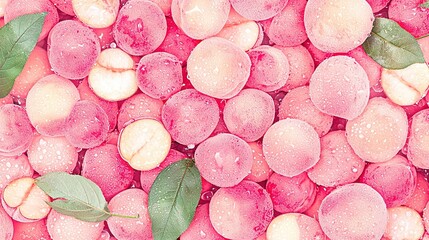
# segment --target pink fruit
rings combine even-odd
[[[219,108],[217,102],[211,97],[204,95],[193,89],[185,89],[175,94],[167,100],[162,109],[162,121],[165,127],[171,135],[172,138],[179,143],[184,145],[197,144],[208,138],[215,128],[219,120]]]
[[[138,93],[129,98],[123,102],[118,115],[118,121],[117,126],[118,130],[122,130],[124,126],[133,121],[142,118],[150,118],[158,120],[161,120],[161,111],[163,104],[162,100],[154,99],[142,93]]]
[[[62,21],[53,27],[49,34],[48,43],[48,58],[54,72],[65,78],[72,79],[82,79],[88,75],[92,66],[95,62],[101,50],[100,42],[96,34],[88,27],[87,27],[80,22],[75,20],[65,20],[67,21]]]
[[[47,227],[47,223],[46,219],[43,219],[38,221],[26,223],[14,221],[13,223],[14,233],[12,240],[19,240],[30,239],[28,240],[34,239],[34,240],[38,239],[42,240],[47,239],[51,239],[48,232]]]
[[[27,95],[26,108],[28,116],[32,124],[39,133],[48,136],[64,136],[66,120],[76,102],[80,99],[79,93],[74,84],[69,80],[53,74],[45,77],[36,82]]]
[[[363,240],[377,240],[382,237],[387,226],[388,215],[386,206],[380,194],[366,184],[356,183],[341,186],[333,191],[323,200],[318,214],[321,227],[325,234],[332,240],[348,239]]]
[[[406,114],[404,110],[385,98],[377,97],[371,99],[362,114],[356,118],[347,122],[346,127],[346,133],[347,139],[356,154],[365,161],[372,162],[384,162],[394,157],[405,144],[407,138],[408,126],[408,122]]]
[[[176,56],[182,63],[186,62],[191,52],[200,41],[191,38],[182,31],[174,22],[171,18],[166,18],[167,26],[167,32],[165,37],[163,41],[156,51],[162,52],[166,52]]]
[[[219,189],[214,195],[210,202],[209,211],[210,220],[215,230],[221,235],[226,238],[233,239],[253,239],[261,235],[267,228],[273,217],[273,207],[272,202],[267,192],[258,184],[250,181],[244,181],[233,187]]]
[[[0,235],[1,239],[10,240],[12,239],[14,233],[14,229],[12,220],[3,209],[0,205]]]
[[[104,222],[85,222],[74,218],[74,217],[63,215],[53,210],[52,210],[48,216],[47,221],[47,226],[49,234],[52,239],[73,240],[97,240],[101,233],[104,227]]]
[[[113,32],[114,38],[120,48],[129,54],[138,56],[145,55],[152,52],[161,45],[162,42],[166,35],[167,25],[165,17],[161,9],[155,4],[150,1],[144,0],[130,0],[120,9],[115,25],[114,23]]]
[[[86,151],[82,165],[81,175],[95,182],[101,189],[106,199],[109,200],[117,194],[131,186],[134,175],[134,171],[120,156],[116,145],[106,144],[105,145],[101,145]]]
[[[267,92],[274,91],[279,89],[283,87],[287,82],[289,75],[290,69],[288,59],[282,51],[276,48],[267,45],[263,45],[250,50],[248,52],[251,62],[250,76],[246,84],[247,87],[255,88]]]
[[[320,159],[316,165],[308,171],[309,178],[318,185],[328,187],[334,187],[350,183],[356,181],[362,173],[365,166],[365,162],[355,154],[353,150],[347,141],[345,131],[332,131],[321,138],[321,154]]]
[[[98,146],[106,140],[109,129],[109,124],[108,117],[105,111],[97,104],[91,101],[83,100],[76,103],[73,108],[66,120],[66,125],[65,138],[69,141],[71,145],[77,148],[92,148]]]
[[[422,172],[417,172],[416,187],[413,193],[406,203],[404,205],[409,207],[415,210],[420,213],[422,213],[425,207],[427,202],[429,202],[429,184],[425,176]]]
[[[38,41],[42,40],[46,37],[53,27],[55,25],[58,23],[59,19],[58,13],[56,7],[48,0],[34,0],[30,1],[26,0],[7,0],[10,2],[6,6],[4,12],[4,20],[6,24],[17,17],[27,14],[36,13],[46,12],[48,13],[45,19],[41,34],[40,35]]]
[[[38,135],[33,138],[31,144],[27,153],[29,162],[35,171],[41,175],[51,172],[61,171],[71,173],[75,167],[78,160],[78,150],[72,146],[65,137],[50,137]]]
[[[308,85],[290,90],[282,100],[278,111],[279,111],[278,115],[280,120],[288,118],[293,118],[301,120],[306,122],[312,126],[318,134],[320,136],[322,136],[329,132],[333,121],[333,117],[332,116],[322,112],[316,108],[310,98]]]
[[[307,40],[307,34],[305,30],[304,23],[304,11],[307,1],[303,0],[289,0],[285,8],[279,13],[266,23],[265,31],[269,38],[271,42],[281,46],[291,47],[296,46],[301,44]]]
[[[429,155],[429,151],[427,147],[426,147],[429,141],[428,136],[429,132],[428,128],[429,124],[429,109],[425,109],[415,114],[411,119],[409,132],[407,157],[411,162],[414,166],[425,169],[429,169],[429,161],[428,157]]]
[[[228,0],[219,0],[215,1],[205,0],[173,0],[171,6],[171,11],[174,22],[181,28],[185,34],[194,39],[204,39],[216,35],[222,28],[227,20],[230,9],[230,4]]]
[[[244,86],[250,75],[251,63],[249,56],[237,46],[225,39],[217,37],[213,37],[204,40],[196,46],[189,56],[187,65],[188,77],[193,87],[200,92],[212,97],[222,99],[228,99],[238,94]]]
[[[370,5],[364,0],[344,0],[340,1],[328,0],[311,0],[307,2],[304,14],[304,22],[308,37],[313,44],[320,50],[331,53],[336,53],[347,52],[362,44],[369,35],[373,25],[374,17]]]
[[[280,175],[274,172],[270,177],[267,182],[266,189],[270,196],[273,202],[274,208],[277,212],[284,213],[291,213],[293,212],[298,213],[306,211],[312,204],[315,198],[316,192],[316,185],[308,178],[307,174],[303,173],[299,175],[292,177],[285,177]]]
[[[279,49],[284,53],[288,60],[289,64],[289,76],[284,87],[281,88],[282,91],[288,91],[295,88],[302,86],[307,85],[310,80],[310,78],[314,71],[314,61],[310,53],[306,48],[300,45],[293,47],[286,47],[274,46]]]
[[[112,217],[107,220],[107,224],[112,234],[118,239],[152,239],[151,223],[148,210],[148,195],[142,190],[133,188],[135,189],[128,189],[121,192],[111,199],[108,206],[109,210],[117,214],[133,216],[139,215],[139,217],[135,219],[126,219],[118,217]]]
[[[334,56],[323,61],[316,69],[311,77],[309,86],[311,99],[314,104],[320,111],[330,115],[352,120],[358,116],[364,111],[369,99],[369,84],[368,77],[364,69],[352,58],[344,56]]]
[[[200,170],[201,176],[209,182],[220,187],[230,187],[235,185],[242,181],[248,174],[252,168],[253,158],[252,151],[249,145],[245,141],[234,135],[222,133],[207,139],[198,146],[195,152],[195,162],[198,169]]]
[[[16,156],[20,155],[27,150],[30,144],[33,133],[33,129],[31,125],[30,121],[24,108],[20,106],[11,104],[7,104],[0,107],[0,155],[11,156]]]
[[[395,21],[402,27],[416,37],[421,37],[429,32],[429,18],[428,9],[421,6],[424,1],[418,0],[392,0],[389,6],[388,12],[389,18]]]
[[[209,204],[204,204],[199,206],[198,206],[196,210],[195,215],[190,225],[186,231],[180,236],[180,240],[193,240],[197,239],[216,240],[224,240],[225,238],[218,234],[215,229],[214,229],[210,220],[209,213]]]
[[[137,68],[136,73],[139,89],[144,93],[153,98],[158,99],[165,100],[180,90],[182,86],[183,80],[181,63],[178,58],[171,54],[163,52],[157,52],[146,55],[140,59]]]
[[[232,6],[238,13],[246,18],[253,20],[265,20],[270,18],[280,13],[286,6],[289,0],[256,0],[252,1],[238,0],[230,0]]]
[[[247,142],[255,141],[262,137],[273,122],[274,120],[275,111],[273,99],[265,92],[255,89],[244,89],[237,95],[226,102],[223,112],[223,118],[230,133],[237,135]],[[252,105],[248,103],[252,101]]]
[[[259,142],[252,142],[248,143],[252,150],[253,156],[253,162],[251,170],[249,174],[245,179],[248,180],[256,182],[262,182],[268,179],[272,172],[267,163],[263,154],[262,148],[262,144]]]
[[[361,177],[361,181],[379,192],[388,207],[396,207],[405,204],[411,197],[416,187],[417,177],[415,168],[409,163],[407,159],[399,155],[398,155],[391,159],[382,163],[373,163],[367,165]]]
[[[315,165],[320,160],[320,140],[316,131],[307,123],[297,119],[285,119],[277,122],[272,125],[265,134],[263,138],[263,150],[265,158],[268,164],[273,171],[281,175],[289,177],[297,176]]]

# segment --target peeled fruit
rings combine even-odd
[[[325,235],[320,227],[318,222],[315,219],[303,214],[295,213],[289,213],[280,215],[273,219],[269,226],[267,230],[267,240],[284,240],[286,235],[288,240],[318,239],[322,240],[326,238]]]
[[[101,98],[108,101],[118,101],[126,99],[132,96],[138,90],[136,74],[134,67],[134,61],[127,53],[117,48],[110,48],[102,51],[97,59],[96,63],[89,72],[88,81],[89,85],[96,95]]]
[[[94,1],[80,0],[72,0],[73,10],[79,20],[87,25],[92,28],[103,28],[108,27],[114,23],[116,19],[118,12],[120,4],[120,0],[98,0]]]
[[[48,215],[51,208],[46,202],[50,202],[50,197],[43,192],[39,187],[34,184],[34,178],[26,177],[15,180],[8,185],[4,190],[3,195],[3,199],[5,203],[8,207],[15,208],[26,218],[36,220],[44,218]]]
[[[142,119],[131,123],[124,128],[121,133],[119,139],[119,150],[122,157],[125,160],[136,170],[150,170],[156,168],[166,157],[170,149],[171,143],[171,139],[170,135],[164,127],[159,121],[151,119]]]
[[[426,93],[429,87],[429,67],[424,63],[416,63],[406,68],[398,70],[383,69],[381,77],[381,84],[385,93],[390,100],[395,103],[401,106],[406,106],[415,104],[426,95]]]

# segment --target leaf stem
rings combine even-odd
[[[127,218],[130,219],[135,219],[140,217],[140,215],[138,214],[135,216],[124,215],[111,213],[109,214],[113,217]]]

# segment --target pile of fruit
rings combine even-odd
[[[216,240],[223,239],[246,240],[429,240],[429,94],[429,0],[46,0],[0,0],[0,240],[48,239],[75,240]]]

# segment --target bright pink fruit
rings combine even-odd
[[[338,188],[332,192],[323,200],[318,214],[321,227],[325,234],[332,240],[350,239],[359,240],[379,240],[383,235],[387,225],[388,215],[386,206],[380,194],[366,184],[357,183],[353,183]]]
[[[44,219],[34,222],[25,223],[16,221],[13,222],[14,234],[12,240],[37,240],[35,239],[40,240],[51,239],[47,229],[47,223],[46,219]]]
[[[196,210],[195,215],[190,225],[186,231],[180,236],[180,240],[193,240],[197,239],[214,240],[224,240],[225,238],[220,235],[216,231],[213,227],[209,215],[209,204],[205,204],[198,206]]]
[[[316,130],[307,123],[297,119],[285,119],[277,122],[272,125],[265,134],[263,138],[263,149],[264,155],[268,164],[273,171],[281,175],[289,177],[297,176],[315,165],[320,160],[320,140]]]
[[[407,159],[399,155],[398,155],[390,160],[382,163],[373,163],[367,165],[361,177],[362,182],[370,186],[380,193],[388,207],[396,207],[405,204],[411,197],[416,187],[417,178],[416,173],[416,169],[409,163]]]
[[[165,100],[180,90],[182,86],[183,80],[181,63],[178,58],[171,54],[163,52],[156,52],[143,56],[140,60],[137,67],[136,73],[139,89],[144,93],[153,98],[158,99]]]
[[[123,102],[118,115],[118,120],[117,127],[119,131],[125,126],[131,122],[138,119],[145,118],[150,118],[161,121],[161,111],[163,104],[162,100],[154,99],[142,93],[138,93],[129,98]]]
[[[135,189],[128,189],[121,192],[111,199],[108,206],[109,210],[117,214],[132,216],[139,215],[139,218],[133,219],[126,219],[118,217],[112,217],[107,220],[108,227],[114,236],[118,239],[152,239],[151,223],[148,210],[148,195],[143,190],[134,188]]]
[[[7,104],[0,107],[0,154],[7,156],[16,156],[20,155],[27,150],[30,144],[33,133],[33,129],[30,123],[30,121],[24,108],[20,106],[11,104]]]
[[[315,70],[310,80],[310,96],[313,103],[320,111],[333,116],[344,118],[350,120],[355,118],[363,112],[369,100],[369,84],[368,77],[364,69],[352,58],[344,56],[334,56],[323,61]]]
[[[45,19],[41,34],[40,35],[38,41],[43,40],[48,34],[55,24],[57,24],[59,20],[58,12],[55,6],[48,0],[34,0],[30,1],[26,0],[7,0],[10,2],[6,6],[4,16],[5,23],[9,22],[17,17],[27,14],[36,13],[46,12],[48,13]]]
[[[108,144],[101,145],[86,151],[82,165],[81,175],[95,182],[101,189],[107,200],[109,200],[120,192],[128,188],[132,183],[134,175],[134,170],[120,156],[116,145]]]
[[[167,100],[162,109],[162,121],[165,127],[171,135],[172,138],[179,143],[184,145],[197,144],[208,138],[215,128],[219,120],[219,108],[216,100],[208,96],[204,95],[193,89],[186,89],[175,94]]]
[[[209,138],[200,144],[195,151],[195,159],[196,165],[200,171],[202,176],[209,182],[220,187],[230,187],[235,185],[242,181],[249,173],[252,167],[253,159],[252,151],[249,145],[245,141],[234,135],[230,134],[220,134]]]
[[[129,54],[138,56],[145,55],[152,52],[160,46],[166,35],[167,25],[165,17],[161,9],[153,2],[145,0],[129,0],[120,10],[115,24],[113,28],[114,39],[120,48]]]
[[[282,100],[278,111],[279,111],[278,115],[280,120],[288,118],[292,118],[301,120],[306,122],[312,126],[318,134],[319,136],[323,136],[330,131],[333,120],[332,116],[322,112],[316,108],[310,98],[308,85],[290,90]]]
[[[266,189],[270,196],[273,202],[274,208],[277,212],[284,213],[291,213],[293,212],[298,213],[306,211],[312,204],[315,198],[316,192],[316,186],[308,177],[306,173],[303,173],[294,177],[285,177],[280,175],[274,172],[270,177],[267,182]]]
[[[244,89],[236,96],[228,100],[225,105],[223,112],[223,118],[228,129],[231,133],[236,135],[248,142],[255,141],[262,137],[270,126],[272,125],[275,115],[275,109],[273,99],[265,92],[255,89]],[[252,105],[248,103],[252,101]]]
[[[335,187],[356,181],[362,173],[365,166],[365,162],[355,154],[353,150],[347,141],[345,131],[333,131],[321,138],[321,154],[319,162],[307,172],[310,179],[320,186],[331,187]]]
[[[49,33],[48,44],[48,55],[49,61],[54,71],[59,75],[65,78],[72,79],[82,79],[88,75],[101,50],[100,42],[96,34],[88,27],[87,27],[80,22],[75,20],[65,20],[55,25]]]
[[[250,181],[244,181],[233,187],[219,189],[214,195],[210,202],[209,211],[210,220],[215,230],[221,235],[226,238],[233,239],[253,239],[261,235],[267,228],[273,217],[273,204],[267,192],[258,184]]]
[[[65,138],[69,141],[71,145],[77,148],[92,148],[98,146],[106,140],[109,129],[109,122],[108,117],[105,111],[97,104],[91,101],[83,100],[76,103],[73,108],[70,114],[66,120],[66,127]]]
[[[49,234],[52,239],[73,240],[97,240],[101,233],[104,227],[104,222],[86,222],[82,221],[70,216],[63,215],[59,213],[52,209],[48,216],[47,221],[47,226]]]
[[[246,18],[253,20],[265,20],[270,18],[276,15],[282,11],[286,6],[289,0],[255,0],[251,1],[239,0],[230,0],[232,6],[238,13]]]

